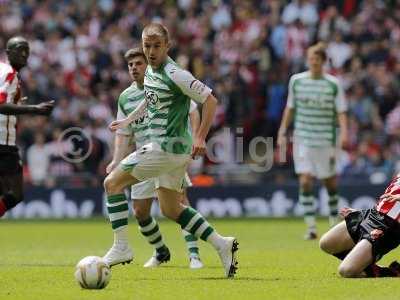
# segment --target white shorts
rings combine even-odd
[[[295,143],[293,149],[293,157],[295,169],[296,174],[310,174],[315,177],[319,179],[326,179],[336,175],[336,151],[335,147],[311,147],[300,144]]]
[[[131,199],[134,200],[140,200],[154,198],[156,197],[156,191],[155,193],[156,188],[155,181],[154,179],[151,179],[144,181],[132,186],[131,187]],[[192,186],[191,180],[190,179],[187,173],[185,173],[185,176],[183,182],[183,189]]]
[[[181,192],[187,166],[190,161],[190,154],[173,154],[162,151],[159,145],[155,143],[150,143],[142,147],[122,160],[120,166],[123,170],[127,171],[140,181],[145,181],[149,179],[154,179],[155,188],[163,187]]]

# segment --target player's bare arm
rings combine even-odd
[[[198,131],[200,124],[200,115],[198,109],[196,109],[189,113],[190,122],[192,133],[193,134],[194,134]]]
[[[293,119],[294,111],[294,109],[292,108],[286,107],[284,111],[283,117],[282,120],[281,125],[278,132],[278,138],[277,143],[279,147],[282,147],[287,141],[286,142],[287,135],[287,131]]]
[[[109,174],[119,163],[122,159],[135,150],[135,145],[134,145],[132,137],[127,135],[116,133],[114,141],[114,145],[113,158],[111,162],[108,165],[106,169],[107,174]]]
[[[127,127],[134,121],[140,118],[146,113],[147,103],[146,99],[144,99],[138,106],[135,110],[130,113],[126,118],[120,120],[116,120],[112,122],[109,126],[110,131],[114,131],[118,129],[122,129]]]
[[[39,104],[35,105],[20,105],[9,103],[7,103],[0,105],[0,114],[9,115],[34,114],[32,115],[43,115],[47,116],[51,114],[52,110],[53,110],[55,101],[53,100],[51,101],[43,102]]]
[[[206,146],[205,140],[212,124],[216,109],[217,105],[217,100],[211,93],[203,104],[202,111],[202,119],[199,128],[195,133],[194,138],[192,151],[191,155],[194,157],[205,154]]]
[[[340,140],[339,138],[340,147],[343,148],[347,147],[348,143],[349,143],[348,136],[348,120],[346,111],[338,114],[338,119],[340,131]]]
[[[387,193],[385,194],[383,194],[380,198],[380,200],[387,201],[387,202],[391,202],[400,201],[400,194],[392,195],[394,194]]]

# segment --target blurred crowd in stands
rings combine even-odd
[[[16,34],[25,36],[30,42],[31,50],[29,66],[19,74],[23,82],[23,95],[28,97],[28,104],[54,98],[57,106],[50,120],[42,117],[21,117],[19,123],[19,144],[25,159],[25,177],[29,183],[52,185],[59,181],[75,185],[99,184],[110,158],[113,135],[106,126],[116,116],[116,103],[119,93],[130,84],[123,53],[129,48],[140,45],[142,27],[152,21],[161,22],[169,28],[172,39],[171,57],[212,88],[220,102],[212,131],[216,137],[224,127],[233,129],[242,128],[245,147],[254,136],[275,136],[286,101],[288,79],[294,73],[305,69],[305,49],[319,39],[326,42],[329,62],[326,67],[327,71],[339,77],[349,103],[349,120],[351,145],[340,157],[340,176],[371,179],[378,182],[400,169],[400,23],[400,1],[366,0],[295,0],[291,1],[267,0],[131,0],[127,1],[109,0],[87,1],[67,0],[0,0],[0,45],[4,50],[6,40]],[[91,156],[81,163],[70,163],[61,157],[57,141],[64,130],[71,127],[80,127],[90,134],[93,142]],[[290,162],[272,170],[293,170]],[[232,135],[221,135],[221,139],[232,139]],[[207,164],[203,171],[208,173]],[[3,51],[1,59],[6,59]]]

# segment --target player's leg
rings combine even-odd
[[[161,210],[165,216],[175,221],[182,226],[180,227],[199,238],[210,243],[217,251],[220,257],[224,267],[225,273],[227,277],[233,277],[236,271],[237,267],[236,253],[238,244],[235,238],[231,237],[224,237],[217,233],[217,231],[207,222],[205,218],[194,209],[186,206],[181,203],[181,193],[175,190],[158,185],[157,192]]]
[[[8,174],[4,176],[0,176],[0,218],[9,210],[10,210],[23,200],[23,180],[22,169],[14,174]]]
[[[329,222],[331,227],[335,225],[337,221],[338,209],[338,202],[339,198],[337,192],[336,160],[336,149],[333,147],[325,147],[318,149],[313,149],[314,167],[316,171],[316,175],[318,179],[321,179],[323,184],[327,190],[329,198],[328,202],[329,208]]]
[[[203,264],[200,259],[199,250],[197,242],[198,238],[186,230],[182,229],[182,233],[186,243],[188,251],[190,263],[190,268],[195,269],[202,268]],[[182,199],[182,204],[189,207],[190,205],[187,195],[186,188],[183,192]]]
[[[23,200],[23,175],[20,157],[19,158],[18,149],[15,147],[1,146],[0,153],[0,218],[9,210],[15,207],[19,203]]]
[[[111,266],[121,263],[130,263],[133,258],[133,253],[128,242],[128,219],[129,211],[127,198],[123,190],[128,186],[129,186],[139,182],[135,177],[131,175],[130,171],[120,166],[116,168],[108,175],[104,181],[104,186],[107,196],[107,209],[109,217],[114,234],[114,241],[113,245],[103,258]]]
[[[329,208],[329,220],[330,226],[334,226],[335,225],[337,221],[338,211],[338,201],[339,199],[337,191],[337,180],[336,176],[332,176],[332,177],[325,179],[322,180],[324,185],[327,190],[329,198],[328,202]]]
[[[365,239],[363,239],[357,243],[351,251],[347,255],[339,266],[338,271],[341,276],[347,278],[365,277],[366,275],[364,271],[367,267],[373,263],[374,259],[372,255],[372,246],[371,242]]]
[[[307,231],[304,238],[308,240],[317,239],[316,220],[315,216],[316,210],[316,203],[314,196],[312,192],[313,186],[313,159],[309,147],[305,146],[298,142],[299,141],[294,140],[293,158],[294,162],[295,171],[299,178],[299,202],[303,209],[304,215],[304,220],[307,226]]]
[[[347,226],[345,220],[332,228],[326,233],[322,236],[319,243],[321,250],[338,258],[341,260],[343,260],[355,245],[353,240],[348,231]]]
[[[304,214],[304,220],[307,226],[307,231],[304,238],[308,240],[312,240],[317,238],[316,217],[316,201],[314,196],[312,192],[313,186],[313,178],[311,174],[307,173],[299,174],[299,201],[303,208]]]
[[[170,261],[170,252],[168,248],[164,243],[162,235],[157,222],[151,215],[151,209],[153,198],[141,199],[137,199],[134,197],[141,197],[138,192],[137,186],[151,185],[151,194],[154,194],[155,190],[154,181],[151,180],[137,184],[136,186],[132,187],[132,193],[133,205],[135,216],[138,222],[140,232],[148,242],[154,249],[154,254],[144,265],[145,268],[152,267],[157,267],[162,263]]]
[[[330,229],[327,233],[323,235],[320,241],[320,248],[324,251],[338,258],[343,261],[339,268],[339,273],[344,277],[400,277],[400,263],[394,262],[388,267],[377,266],[374,261],[396,247],[400,241],[397,230],[390,230],[386,224],[382,227],[383,223],[380,221],[376,222],[376,212],[373,210],[366,210],[358,211],[347,208],[340,213],[345,217],[345,221]],[[361,253],[359,249],[353,252],[357,240],[365,240],[373,246],[368,247],[368,255]],[[383,230],[379,236],[372,238],[371,234],[374,232],[374,228],[382,228]],[[359,255],[364,257],[361,258],[366,260],[360,260]],[[363,249],[366,246],[357,246]],[[365,225],[360,226],[361,223]]]

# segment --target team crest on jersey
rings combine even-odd
[[[155,92],[151,91],[146,91],[145,93],[145,97],[148,102],[152,105],[156,105],[156,104],[158,101],[159,100],[157,94]]]

